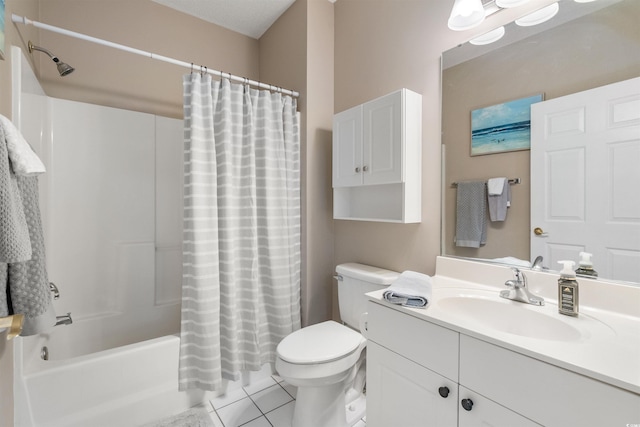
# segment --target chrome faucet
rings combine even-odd
[[[56,324],[53,326],[65,325],[69,325],[73,323],[73,321],[71,317],[71,313],[70,312],[66,314],[68,315],[56,316]]]
[[[546,268],[542,265],[543,261],[543,257],[540,255],[536,257],[531,266],[531,269],[534,270],[545,270]]]
[[[528,290],[526,276],[518,268],[512,267],[513,273],[514,271],[515,280],[507,280],[504,285],[511,288],[500,292],[500,296],[507,299],[540,306],[544,305],[544,299],[540,297],[531,294]]]

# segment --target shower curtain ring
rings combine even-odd
[[[194,66],[193,62],[191,63],[190,74],[193,75],[193,72]]]

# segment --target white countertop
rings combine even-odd
[[[534,294],[545,298],[545,306],[535,306],[499,298],[499,291],[506,289],[504,282],[512,278],[512,273],[508,267],[480,263],[468,260],[438,257],[436,274],[433,278],[433,293],[429,304],[425,309],[409,308],[391,304],[382,298],[383,290],[367,294],[371,300],[418,318],[536,359],[604,382],[640,395],[640,286],[614,284],[596,280],[578,278],[580,289],[580,313],[577,318],[559,314],[557,308],[557,274],[524,270],[527,277],[529,290]],[[580,337],[567,340],[559,338],[551,340],[540,337],[523,336],[494,328],[482,319],[455,313],[440,305],[444,299],[453,296],[464,296],[465,293],[488,300],[494,297],[502,303],[516,305],[517,309],[532,310],[559,320],[571,328],[581,331]]]

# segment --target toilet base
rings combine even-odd
[[[298,387],[292,422],[292,427],[352,427],[362,418],[366,415],[366,398],[364,394],[357,392],[353,389],[349,389],[345,395],[343,384],[336,384],[332,386],[314,387]]]
[[[366,415],[366,398],[364,394],[356,392],[356,391],[352,389],[347,392],[346,416],[347,422],[347,427],[352,427],[361,419]],[[349,397],[352,396],[352,399]]]

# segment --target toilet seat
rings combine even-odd
[[[277,347],[278,356],[284,361],[294,364],[302,365],[328,363],[346,357],[359,349],[365,340],[363,336],[355,331],[334,321],[327,321],[297,330],[283,339]]]

